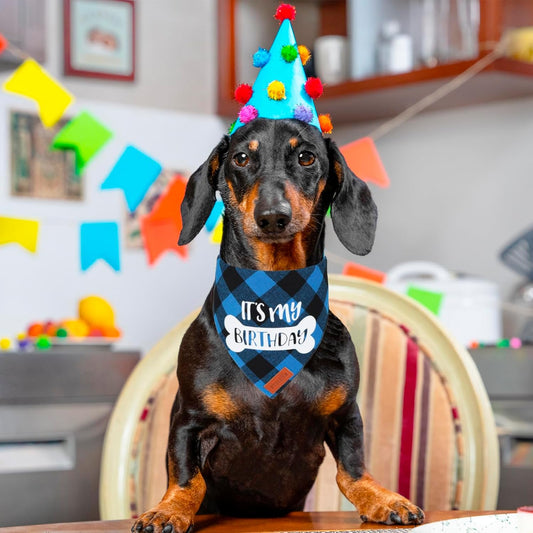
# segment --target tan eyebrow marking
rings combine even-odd
[[[292,148],[294,148],[298,145],[299,141],[296,137],[292,137],[289,141],[289,145],[290,144]]]
[[[251,140],[249,144],[249,148],[251,151],[255,151],[257,150],[259,145],[259,141],[255,140]]]

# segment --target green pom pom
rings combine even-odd
[[[298,50],[296,46],[290,45],[286,45],[282,47],[281,54],[282,58],[288,63],[290,63],[294,61],[298,56]]]
[[[69,337],[68,336],[68,331],[64,328],[58,328],[56,332],[56,337],[63,338]]]
[[[236,120],[229,126],[227,134],[230,135],[232,134],[236,124],[237,120]]]

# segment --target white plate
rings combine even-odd
[[[474,516],[465,518],[446,520],[427,524],[414,528],[424,533],[448,533],[452,532],[457,533],[513,533],[518,532],[517,515],[513,514],[499,514],[479,516]]]

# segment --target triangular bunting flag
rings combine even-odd
[[[35,220],[22,219],[7,217],[0,217],[0,245],[13,243],[17,243],[30,252],[35,253],[37,248],[37,243],[39,227],[39,222]]]
[[[62,128],[52,141],[52,148],[59,149],[71,149],[75,152],[76,168],[76,174],[81,174],[87,164],[95,155],[112,137],[112,133],[88,112],[83,111]]]
[[[187,246],[178,246],[178,241],[182,226],[182,222],[180,210],[180,206],[184,198],[186,186],[186,180],[181,176],[177,175],[169,185],[166,191],[161,196],[156,203],[151,213],[141,219],[140,224],[145,247],[148,255],[149,264],[153,265],[158,258],[166,251],[174,251],[185,259],[188,255]]]
[[[115,222],[85,222],[80,225],[80,248],[81,268],[83,272],[91,267],[97,260],[101,259],[108,263],[115,271],[120,271],[120,262],[119,239],[118,224]]]
[[[101,189],[123,189],[129,211],[133,212],[142,200],[152,184],[157,178],[162,169],[161,165],[153,159],[138,149],[130,145],[124,151],[107,177],[101,185]]]
[[[361,179],[368,182],[372,182],[383,188],[387,188],[390,184],[390,181],[382,162],[374,142],[370,137],[364,137],[341,147],[340,150],[351,170]]]
[[[74,97],[47,73],[37,62],[32,59],[26,59],[21,65],[3,85],[4,90],[27,97],[34,100],[38,105],[40,118],[46,127],[52,127],[63,115],[67,107],[74,101]]]

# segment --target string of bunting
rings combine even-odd
[[[390,181],[375,145],[376,141],[465,83],[505,53],[506,44],[503,39],[493,50],[456,77],[362,138],[341,147],[341,151],[351,169],[361,178],[384,188],[389,186]],[[35,100],[43,126],[49,128],[56,124],[75,100],[74,96],[58,82],[38,63],[0,34],[0,54],[6,49],[24,61],[3,85],[3,90]],[[182,225],[179,207],[184,196],[186,181],[182,176],[175,176],[149,214],[141,218],[140,226],[149,265],[153,265],[162,254],[171,250],[184,259],[188,257],[187,248],[176,245]],[[128,210],[134,212],[162,170],[162,165],[137,147],[128,144],[100,186],[101,190],[118,189],[123,191]],[[51,149],[72,150],[75,155],[75,173],[80,175],[98,153],[113,137],[113,132],[88,111],[83,110],[70,120],[53,139]],[[96,222],[80,221],[80,262],[82,270],[86,270],[101,258],[116,271],[120,271],[119,223],[115,222]],[[33,253],[37,251],[39,221],[0,216],[0,245],[16,243]],[[222,233],[223,203],[218,199],[206,224],[206,229],[211,235],[212,242],[220,244]],[[341,260],[335,260],[345,266],[345,273],[356,272],[377,281],[382,279],[382,274],[354,264]]]

